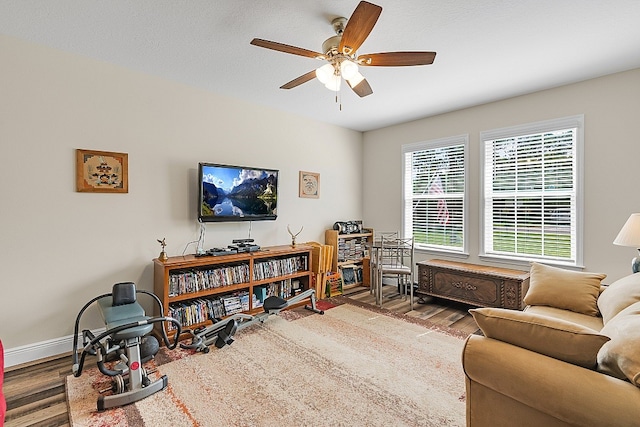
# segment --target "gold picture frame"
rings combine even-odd
[[[123,153],[80,149],[76,149],[76,192],[128,193],[128,153]]]
[[[320,174],[312,172],[300,171],[299,174],[299,197],[304,198],[319,198],[320,180]]]

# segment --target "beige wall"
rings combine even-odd
[[[401,145],[469,133],[469,185],[470,191],[468,215],[469,262],[484,263],[478,257],[480,246],[479,220],[480,216],[479,183],[480,163],[479,135],[481,131],[581,114],[585,116],[584,229],[584,265],[587,270],[607,273],[611,281],[630,273],[631,258],[637,254],[634,249],[615,246],[611,243],[631,212],[640,212],[640,195],[638,191],[638,164],[640,160],[640,69],[630,71],[432,117],[365,133],[364,138],[364,175],[363,186],[364,220],[367,225],[377,229],[394,230],[401,228],[402,218]],[[418,260],[444,256],[434,254],[420,253]]]
[[[152,260],[161,251],[156,239],[166,237],[168,255],[181,255],[187,243],[197,239],[198,231],[195,209],[197,162],[206,161],[280,169],[278,220],[252,223],[252,236],[261,246],[290,243],[287,225],[296,230],[305,226],[297,241],[324,241],[324,231],[338,219],[361,218],[362,210],[360,197],[361,177],[362,134],[249,104],[121,68],[6,37],[0,35],[0,144],[2,163],[0,170],[0,201],[2,211],[0,225],[0,336],[6,350],[70,336],[76,315],[86,301],[109,290],[114,282],[132,280],[145,289],[152,290]],[[92,194],[75,192],[75,151],[80,148],[129,153],[129,194]],[[208,224],[205,248],[230,244],[232,239],[248,237],[249,223]],[[320,200],[298,198],[298,172],[303,170],[321,173]],[[333,167],[339,151],[341,164],[349,167]],[[196,251],[192,244],[186,253]]]
[[[363,134],[249,104],[121,68],[0,35],[0,146],[3,164],[0,170],[0,265],[3,273],[0,285],[0,336],[7,351],[60,341],[72,333],[75,316],[83,304],[118,281],[133,280],[143,289],[152,289],[152,260],[160,251],[155,239],[166,237],[169,255],[180,255],[187,244],[197,238],[198,226],[195,220],[195,177],[198,160],[275,168],[281,170],[279,220],[253,223],[252,236],[262,245],[284,244],[290,240],[285,227],[305,227],[298,241],[323,241],[323,231],[338,219],[364,218],[366,226],[388,230],[401,228],[401,144],[469,133],[470,139],[469,262],[479,262],[478,135],[479,131],[584,113],[585,117],[585,265],[588,270],[606,272],[612,280],[627,274],[635,250],[610,244],[629,214],[640,211],[635,172],[640,154],[640,139],[636,130],[640,108],[640,69],[386,128]],[[130,187],[129,194],[91,194],[75,192],[75,148],[128,152]],[[205,247],[222,246],[248,235],[248,223],[208,224]],[[321,172],[321,199],[298,199],[298,170]],[[334,167],[338,151],[341,164],[350,167]],[[89,326],[100,326],[94,315]],[[358,195],[362,187],[364,202]],[[420,259],[433,256],[421,253]]]

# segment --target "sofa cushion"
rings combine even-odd
[[[622,278],[612,283],[603,291],[598,300],[597,304],[605,324],[623,310],[636,302],[640,301],[640,273],[636,273]]]
[[[596,358],[599,350],[610,338],[584,326],[563,320],[531,313],[497,308],[480,308],[469,310],[479,327],[486,337],[502,341],[557,359],[587,368],[592,369],[596,368]]]
[[[545,316],[578,324],[599,332],[603,327],[602,317],[596,316],[592,316],[563,309],[547,306],[538,305],[534,306],[526,306],[525,311],[529,313]]]
[[[598,352],[597,361],[598,363],[597,370],[620,379],[627,379],[637,386],[640,386],[640,302],[636,302],[623,310],[603,326],[601,333],[611,338]]]
[[[606,276],[605,274],[573,271],[532,262],[529,288],[523,300],[528,305],[542,305],[554,307],[594,316],[599,315],[597,304],[601,282]]]

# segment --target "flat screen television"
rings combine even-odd
[[[278,170],[226,165],[210,163],[199,163],[198,174],[199,189],[198,206],[198,220],[202,222],[276,220],[277,214]]]

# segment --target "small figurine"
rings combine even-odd
[[[289,225],[287,225],[287,229],[292,239],[291,246],[294,247],[295,247],[296,243],[296,237],[302,232],[303,228],[303,225],[300,230],[295,234],[290,230]]]
[[[162,250],[160,254],[158,259],[162,262],[164,262],[168,260],[168,257],[165,251],[166,244],[165,239],[164,237],[162,240],[158,239],[157,240],[160,244],[162,248]]]

